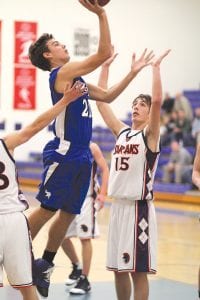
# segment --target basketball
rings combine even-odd
[[[110,0],[98,0],[98,4],[101,6],[105,6]],[[94,4],[94,0],[89,0],[91,4]]]

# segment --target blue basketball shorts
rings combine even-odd
[[[60,209],[66,212],[73,214],[80,214],[80,211],[88,190],[90,181],[92,163],[87,160],[72,160],[58,163],[58,161],[46,166],[42,177],[42,181],[39,187],[39,191],[36,197],[41,203],[41,206],[51,210],[56,210]]]

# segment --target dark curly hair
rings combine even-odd
[[[30,47],[29,48],[29,57],[33,65],[45,71],[50,71],[51,67],[49,60],[44,57],[43,53],[49,51],[47,44],[48,41],[54,38],[52,34],[44,33],[36,42],[32,43]]]

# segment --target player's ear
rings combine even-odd
[[[48,59],[52,57],[52,56],[51,52],[48,51],[43,53],[44,58]]]

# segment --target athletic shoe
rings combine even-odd
[[[76,285],[71,290],[70,288],[70,293],[73,294],[81,295],[86,293],[90,291],[91,289],[91,288],[90,284],[86,276],[85,275],[81,275],[78,280]]]
[[[72,264],[72,269],[73,267],[72,271],[68,277],[65,283],[67,285],[71,285],[77,282],[78,278],[80,277],[82,273],[82,269],[79,268],[78,265],[77,265],[73,263]]]
[[[40,295],[44,297],[48,297],[48,293],[50,282],[50,277],[52,273],[54,268],[54,264],[51,264],[44,259],[40,258],[34,261],[33,272],[33,281],[36,286],[38,291]]]

